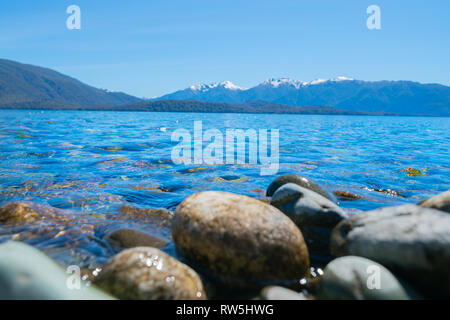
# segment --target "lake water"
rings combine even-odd
[[[450,118],[343,116],[223,114],[69,111],[14,111],[0,110],[0,206],[9,201],[28,200],[74,212],[74,222],[61,226],[53,225],[43,233],[42,225],[32,224],[24,226],[0,226],[0,241],[19,239],[38,247],[54,258],[65,264],[78,264],[91,267],[103,262],[113,254],[102,238],[105,232],[124,225],[136,227],[164,237],[170,237],[170,231],[154,225],[143,225],[134,220],[116,219],[118,210],[124,204],[140,208],[166,208],[173,210],[187,195],[206,190],[223,190],[261,198],[270,182],[279,174],[298,173],[314,179],[331,191],[344,190],[363,196],[361,200],[340,202],[341,206],[353,213],[378,207],[418,202],[450,188]],[[171,152],[177,143],[170,140],[173,131],[182,128],[194,132],[194,121],[202,121],[203,129],[217,128],[225,133],[225,128],[242,129],[279,129],[280,156],[279,172],[274,176],[261,176],[259,165],[175,165],[171,160]],[[403,169],[416,168],[424,174],[410,177]],[[91,232],[78,232],[89,225]]]

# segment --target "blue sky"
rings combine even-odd
[[[417,0],[310,0],[306,1],[226,0],[176,0],[70,0],[21,0],[17,1],[0,1],[0,57],[51,68],[74,77],[93,86],[126,92],[141,97],[151,97],[174,91],[196,83],[229,80],[242,87],[251,87],[271,77],[289,77],[304,81],[341,75],[364,80],[412,80],[427,83],[439,83],[450,85],[450,0],[423,1]],[[81,8],[81,30],[67,30],[66,25],[66,8],[73,3]],[[381,9],[382,30],[369,30],[366,26],[367,6],[377,4]]]

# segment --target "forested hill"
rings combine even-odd
[[[8,107],[24,105],[28,104],[33,105],[57,104],[75,106],[119,105],[138,101],[141,99],[119,92],[110,92],[92,87],[70,77],[49,69],[20,63],[8,60],[0,59],[0,107]]]

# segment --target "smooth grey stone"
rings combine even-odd
[[[354,255],[362,256],[378,262],[403,277],[427,296],[434,297],[450,297],[450,215],[444,212],[415,205],[404,205],[396,207],[386,207],[350,217],[336,226],[332,233],[331,240],[331,251],[335,256]]]
[[[61,267],[43,253],[36,249],[23,243],[11,241],[0,245],[0,299],[7,300],[109,300],[114,298],[91,285],[87,287],[86,283],[80,282],[79,290],[73,286],[68,285],[74,275],[68,273]]]
[[[300,175],[294,174],[289,174],[278,177],[274,180],[269,186],[267,190],[266,195],[270,197],[276,192],[276,190],[285,184],[289,183],[293,183],[313,191],[319,194],[333,202],[337,204],[336,198],[317,183],[309,178]]]
[[[263,300],[310,300],[307,298],[302,294],[286,288],[278,286],[270,286],[263,289],[260,294],[260,299]]]
[[[295,222],[297,226],[319,226],[332,228],[338,223],[344,219],[346,219],[348,216],[340,207],[328,199],[315,192],[308,189],[292,183],[287,183],[277,189],[271,200],[271,204],[279,209],[287,215]]]
[[[309,249],[310,257],[316,261],[327,262],[331,260],[329,248],[329,242],[332,229],[340,222],[349,216],[338,206],[326,198],[308,189],[292,183],[287,183],[277,189],[271,200],[271,204],[279,209],[290,218],[301,230]]]
[[[319,299],[348,300],[409,300],[413,294],[408,293],[408,289],[404,288],[401,282],[387,269],[378,263],[362,257],[352,256],[345,256],[334,260],[329,263],[324,270],[324,273],[319,282],[317,297]]]

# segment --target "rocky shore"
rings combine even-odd
[[[138,209],[123,207],[117,217],[124,215],[138,219],[143,224],[156,224],[165,226],[171,235],[169,239],[127,226],[107,232],[102,239],[115,254],[101,267],[92,272],[78,271],[81,281],[77,283],[76,273],[68,273],[65,265],[58,264],[37,249],[20,241],[22,239],[13,236],[0,246],[0,299],[218,299],[222,298],[276,300],[341,299],[397,299],[395,300],[450,298],[450,190],[422,202],[394,207],[386,207],[350,215],[340,207],[336,196],[342,201],[351,201],[359,198],[349,192],[331,193],[307,177],[291,174],[276,178],[267,188],[265,200],[226,192],[206,191],[191,195],[178,205],[174,213],[163,209]],[[49,223],[63,224],[72,222],[70,212],[29,202],[11,202],[0,208],[0,224],[22,226],[28,223],[39,223],[45,231]],[[79,232],[95,232],[80,221]],[[173,257],[160,250],[174,245]]]

